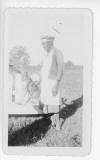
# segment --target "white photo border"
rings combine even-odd
[[[46,9],[40,8],[8,8],[4,13],[4,15],[13,12],[24,12],[22,11],[28,12],[33,11],[33,10],[37,12],[39,11],[39,13],[43,11],[44,12],[47,10],[51,11],[52,9],[54,12],[58,12],[62,14],[66,12],[67,10],[70,14],[71,12],[85,14],[87,17],[86,26],[86,31],[88,35],[87,43],[88,47],[86,63],[84,67],[83,76],[84,74],[83,86],[83,106],[84,104],[83,111],[83,143],[82,147],[9,147],[8,144],[8,109],[8,88],[7,84],[8,74],[7,69],[8,71],[8,56],[6,52],[5,54],[5,46],[3,45],[3,53],[2,57],[4,57],[4,63],[3,67],[4,75],[3,79],[4,83],[4,93],[3,120],[4,127],[3,128],[3,149],[4,153],[8,154],[12,154],[19,155],[17,154],[26,155],[72,155],[70,156],[86,155],[90,153],[91,147],[91,118],[92,112],[91,114],[92,108],[91,110],[92,102],[92,63],[93,43],[93,14],[91,10],[90,9],[80,8],[55,8],[57,9],[51,8],[44,8]],[[4,22],[2,26],[4,31],[5,27],[4,24]],[[2,37],[3,44],[4,44],[4,38]],[[5,30],[4,33],[5,35]]]

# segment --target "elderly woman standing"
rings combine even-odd
[[[45,106],[44,109],[47,107],[48,111],[46,112],[51,113],[55,113],[54,116],[51,117],[52,123],[52,125],[56,125],[56,129],[59,130],[60,128],[59,118],[59,114],[60,96],[59,88],[60,86],[60,82],[62,78],[63,72],[63,55],[60,50],[56,49],[54,46],[54,41],[55,37],[46,35],[41,37],[41,42],[43,47],[46,52],[46,55],[43,62],[42,71],[42,75],[41,92],[41,100]]]

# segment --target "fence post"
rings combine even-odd
[[[12,74],[12,102],[15,103],[15,84],[16,78],[16,74],[14,74],[16,73]]]

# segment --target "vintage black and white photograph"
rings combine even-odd
[[[92,35],[91,28],[91,14],[89,10],[67,9],[23,9],[9,9],[5,12],[4,35],[4,43],[5,65],[6,82],[7,87],[5,111],[7,112],[7,125],[8,139],[7,143],[8,147],[56,147],[67,147],[82,148],[84,143],[83,138],[83,123],[84,115],[83,113],[85,101],[85,97],[89,96],[86,90],[90,91],[88,87],[84,90],[86,81],[90,80],[90,69],[92,49],[91,48]],[[86,79],[86,73],[88,77]]]

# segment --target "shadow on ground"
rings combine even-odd
[[[42,118],[33,122],[33,123],[26,126],[8,135],[8,146],[19,146],[28,145],[32,143],[35,143],[44,137],[46,133],[50,127],[51,123],[50,116],[54,115],[52,114],[45,114],[47,115],[42,114],[44,115],[39,115],[37,116],[42,116]],[[83,102],[83,97],[79,97],[81,98],[74,100],[72,105],[65,105],[65,107],[60,110],[60,118],[64,119],[63,120],[62,125],[63,125],[66,119],[67,118],[71,116],[76,112],[78,108],[82,106]],[[10,114],[9,119],[11,116]]]
[[[83,96],[73,101],[73,104],[69,105],[65,105],[65,107],[61,109],[60,113],[58,114],[60,114],[60,118],[64,119],[63,120],[62,125],[63,125],[66,119],[71,116],[76,112],[78,108],[82,106],[83,102]]]

